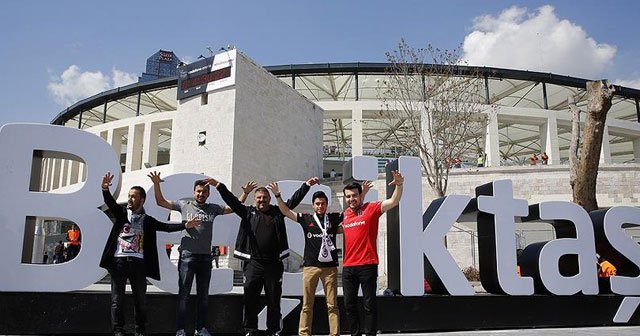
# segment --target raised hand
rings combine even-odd
[[[257,183],[254,181],[250,181],[241,187],[244,193],[248,195],[248,194],[256,188],[257,188]]]
[[[197,218],[193,218],[185,223],[185,228],[193,228],[193,227],[201,225],[201,219]]]
[[[391,172],[393,176],[393,180],[387,185],[390,185],[401,186],[403,184],[404,180],[404,178],[399,171],[396,170]]]
[[[275,195],[280,194],[279,188],[277,182],[273,182],[269,184],[268,183],[267,188],[271,190]]]
[[[308,186],[312,186],[319,183],[319,178],[317,177],[314,177],[310,178],[305,182]]]
[[[114,175],[113,175],[109,172],[107,172],[102,179],[102,181],[101,185],[102,189],[106,190],[111,186]]]
[[[373,183],[370,181],[364,181],[361,183],[362,187],[362,193],[365,194],[373,187]]]
[[[147,175],[150,179],[151,179],[154,184],[158,184],[164,181],[164,180],[161,179],[160,174],[159,172],[155,171],[151,172]]]
[[[213,188],[217,188],[217,187],[220,182],[218,180],[209,177],[204,180],[206,181],[208,185],[215,187]]]

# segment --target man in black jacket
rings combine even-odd
[[[127,207],[118,206],[109,189],[114,176],[109,172],[103,177],[101,185],[104,201],[114,216],[115,221],[108,238],[100,262],[100,266],[108,270],[111,277],[111,319],[113,330],[116,336],[124,335],[124,313],[123,308],[126,282],[128,277],[134,298],[135,312],[135,335],[146,335],[146,276],[160,281],[160,276],[156,243],[156,231],[172,232],[194,227],[200,223],[200,219],[194,219],[182,224],[169,224],[161,222],[146,214],[143,207],[146,197],[146,191],[137,185],[129,189]]]
[[[270,205],[270,195],[268,189],[261,187],[256,189],[254,195],[254,205],[245,207],[222,183],[210,178],[210,184],[216,187],[226,204],[241,218],[241,222],[235,247],[234,256],[245,261],[243,269],[245,277],[244,288],[244,317],[243,326],[248,335],[255,335],[258,331],[259,300],[261,292],[264,286],[267,303],[267,335],[277,335],[280,330],[280,322],[281,318],[280,303],[282,291],[282,277],[284,269],[281,260],[289,256],[289,250],[283,214],[279,210],[277,206]],[[294,208],[301,202],[312,185],[318,183],[319,179],[315,176],[304,182],[287,203],[288,208]]]

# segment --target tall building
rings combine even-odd
[[[178,64],[182,61],[172,51],[160,50],[148,58],[146,64],[146,70],[139,79],[139,82],[145,82],[168,77],[174,77],[178,75],[177,68]]]

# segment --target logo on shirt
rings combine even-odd
[[[315,238],[322,238],[323,236],[323,234],[322,233],[318,234],[313,234],[310,232],[308,232],[306,236],[307,236],[308,239]],[[335,235],[331,234],[328,234],[329,237],[333,237]]]
[[[363,220],[361,221],[357,221],[352,223],[346,224],[343,225],[344,228],[351,228],[357,226],[364,225],[365,223],[365,221]]]
[[[202,221],[203,222],[213,222],[215,215],[206,213],[207,212],[201,211],[196,212],[198,213],[187,213],[187,221],[189,221],[193,219],[198,219]]]

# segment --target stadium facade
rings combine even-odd
[[[79,128],[98,135],[111,144],[120,158],[124,184],[150,186],[146,173],[156,169],[165,175],[183,172],[201,173],[218,178],[237,190],[245,181],[254,179],[262,184],[281,179],[303,179],[315,175],[324,175],[323,183],[331,187],[339,201],[342,183],[328,177],[332,168],[341,174],[343,164],[352,157],[364,155],[378,158],[380,169],[391,159],[408,154],[393,137],[392,128],[403,128],[402,122],[381,117],[384,108],[380,95],[380,85],[385,82],[387,63],[337,63],[286,65],[261,67],[235,49],[218,54],[233,60],[233,78],[226,85],[210,88],[179,100],[181,76],[154,79],[103,92],[68,107],[52,120],[51,124]],[[478,135],[478,149],[486,154],[486,168],[475,169],[475,151],[462,158],[466,165],[451,171],[449,193],[473,194],[475,186],[501,178],[514,180],[514,194],[532,203],[544,200],[570,200],[567,163],[571,130],[571,116],[567,103],[567,96],[574,96],[578,107],[586,108],[586,79],[546,73],[482,67],[460,67],[459,77],[480,72],[485,85],[477,95],[482,98],[487,113],[492,114],[484,134]],[[634,184],[640,176],[640,90],[617,86],[605,129],[602,150],[598,196],[602,206],[620,204],[640,206],[640,189]],[[83,163],[50,158],[44,158],[41,190],[72,189],[83,177]],[[450,249],[461,267],[477,266],[477,233],[472,223],[459,223],[448,236]],[[529,226],[520,230],[521,244],[553,238],[553,229]],[[542,152],[549,154],[549,165],[530,167],[527,160],[531,154]],[[425,208],[435,195],[424,182],[423,191]],[[382,251],[386,248],[385,235],[381,232],[379,244]],[[384,180],[375,182],[380,194],[384,194]],[[381,274],[385,274],[385,253],[381,253]],[[338,201],[331,208],[340,209]]]

